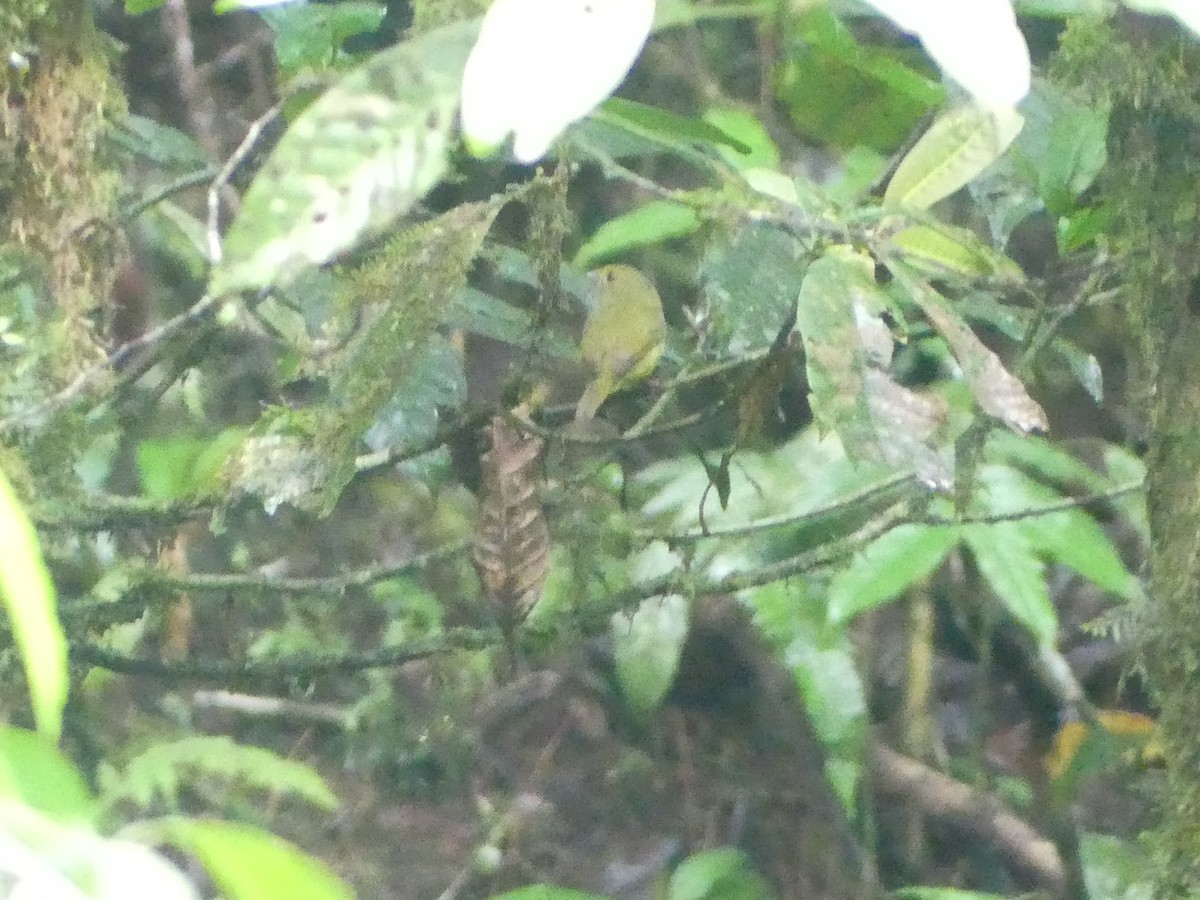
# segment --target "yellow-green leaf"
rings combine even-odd
[[[987,110],[964,104],[940,116],[903,159],[893,176],[884,197],[884,206],[922,211],[961,188],[1002,155],[1021,130],[1024,118],[1012,109]]]
[[[350,900],[354,895],[353,890],[323,863],[267,831],[243,824],[213,820],[180,819],[169,820],[166,824],[167,839],[184,851],[192,854],[201,862],[220,892],[230,900],[275,900],[286,897],[290,900]]]
[[[14,638],[26,671],[34,717],[39,732],[56,744],[61,732],[61,720],[68,693],[67,644],[57,613],[54,588],[40,550],[36,532],[5,477],[0,473],[0,578],[0,596],[12,624]]]

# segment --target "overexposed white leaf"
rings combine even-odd
[[[902,29],[918,36],[927,52],[947,75],[968,91],[979,105],[989,109],[1011,108],[1021,101],[1030,90],[1031,68],[1028,48],[1018,26],[1010,0],[867,0]]]
[[[654,0],[496,0],[489,9],[463,75],[462,96],[462,126],[469,147],[480,156],[492,153],[512,134],[514,155],[520,162],[531,163],[545,155],[554,139],[568,126],[588,114],[620,85],[646,42],[654,17]]]

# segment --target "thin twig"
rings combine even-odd
[[[72,641],[71,654],[80,662],[123,673],[150,676],[166,680],[216,679],[229,686],[233,683],[343,673],[397,666],[415,660],[459,650],[480,650],[503,645],[503,637],[498,629],[455,628],[431,637],[373,651],[320,654],[294,654],[285,658],[230,661],[213,659],[170,660],[126,655],[92,642]],[[772,583],[829,566],[903,521],[902,510],[897,506],[877,516],[849,537],[759,568],[714,579],[699,578],[679,570],[613,594],[576,615],[576,625],[584,630],[606,627],[613,613],[631,609],[649,597],[671,594],[694,596],[728,594]],[[321,579],[291,580],[294,588],[305,582],[304,588],[321,587]],[[265,578],[264,588],[274,588],[280,580]],[[372,570],[371,577],[377,577],[379,570]]]
[[[62,409],[76,399],[92,384],[99,380],[108,370],[122,368],[138,352],[164,341],[188,325],[203,319],[211,312],[217,299],[206,294],[190,308],[156,327],[126,342],[112,352],[103,360],[85,369],[64,388],[52,395],[22,410],[17,411],[0,420],[0,433],[33,423],[37,419]]]
[[[217,175],[219,170],[214,166],[210,166],[185,175],[135,202],[120,211],[120,220],[125,223],[129,223],[146,211],[172,196],[192,188],[208,183]]]
[[[208,222],[207,233],[210,264],[215,268],[222,260],[220,233],[220,190],[229,182],[238,166],[244,161],[258,141],[265,127],[278,116],[282,104],[276,103],[260,116],[251,124],[241,142],[221,168],[209,189],[208,198]]]

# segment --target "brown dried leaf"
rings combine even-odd
[[[937,331],[944,337],[960,367],[976,401],[984,412],[1002,421],[1013,430],[1023,434],[1048,432],[1049,424],[1045,413],[1038,403],[1029,395],[1021,381],[1008,371],[998,356],[984,344],[950,306],[943,296],[919,278],[896,266],[892,270],[914,301],[923,311]]]
[[[539,598],[547,575],[550,545],[548,528],[540,500],[537,465],[542,447],[541,441],[520,431],[500,415],[493,419],[490,428],[492,448],[482,458],[483,478],[473,550],[473,558],[487,597],[496,608],[502,629],[508,634],[522,621]]]

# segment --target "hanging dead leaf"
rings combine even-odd
[[[1049,424],[1045,412],[1028,393],[1021,381],[1008,371],[997,354],[988,348],[952,308],[944,297],[920,278],[899,264],[889,264],[889,268],[934,327],[945,339],[959,365],[976,401],[984,412],[1002,421],[1013,430],[1023,434],[1048,432]]]
[[[542,447],[541,441],[521,431],[501,416],[496,416],[490,426],[491,448],[482,458],[483,479],[473,549],[473,559],[488,598],[495,608],[501,628],[508,639],[538,600],[547,575],[550,545],[548,529],[539,494],[539,476],[537,466]]]

